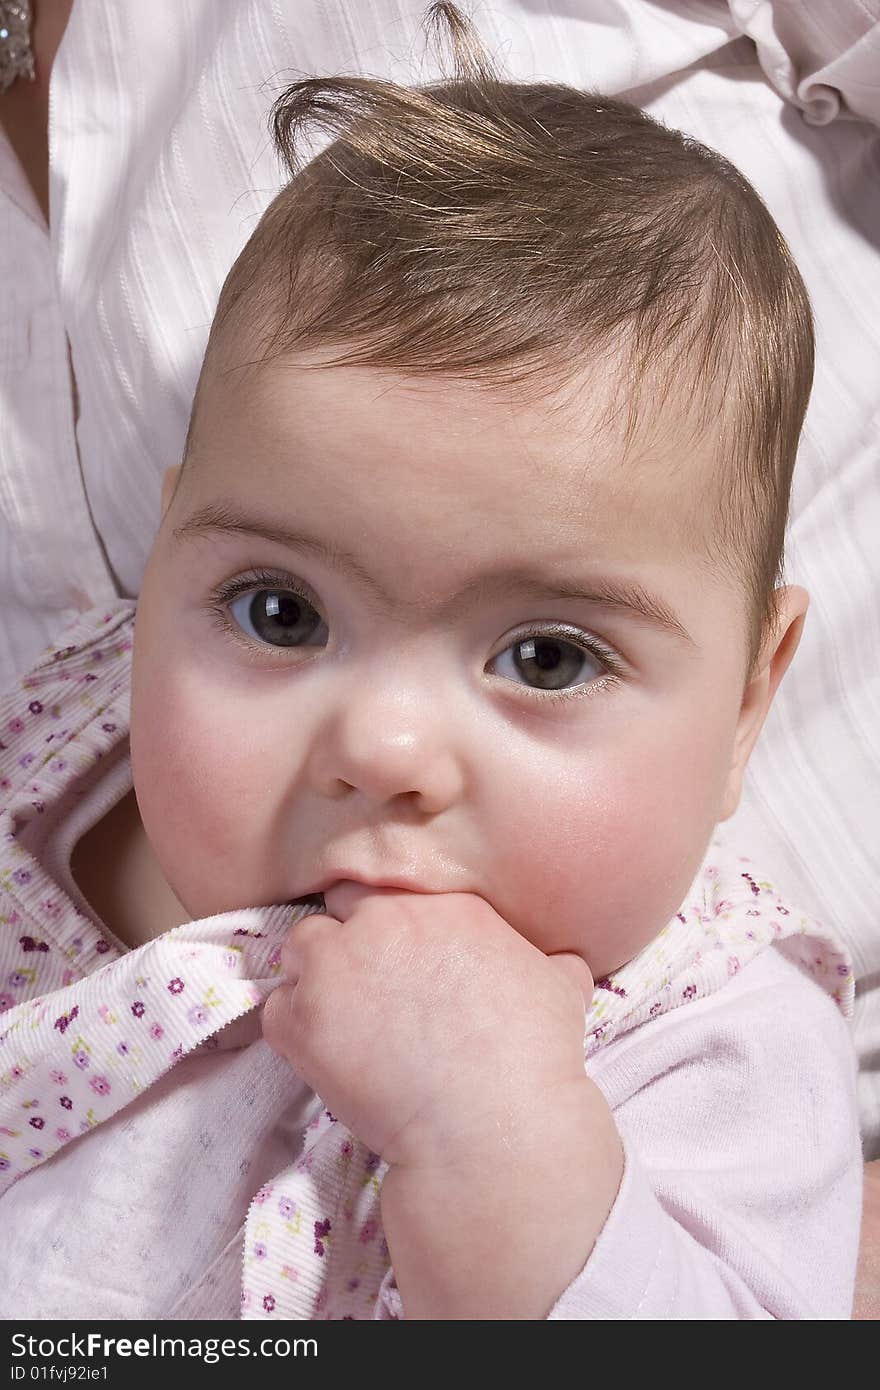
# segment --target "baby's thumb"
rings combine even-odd
[[[585,1006],[589,1006],[594,992],[594,981],[589,968],[583,958],[572,952],[555,952],[547,957],[575,983],[583,995]]]

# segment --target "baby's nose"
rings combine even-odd
[[[424,814],[436,815],[461,797],[465,784],[464,721],[439,698],[426,698],[424,691],[362,682],[356,689],[344,692],[316,729],[310,757],[310,774],[314,788],[334,800],[356,790],[372,803],[383,805],[396,798],[406,797]]]

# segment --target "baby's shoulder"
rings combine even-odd
[[[733,1094],[747,1082],[753,1097],[764,1094],[768,1100],[804,1089],[854,1098],[857,1059],[850,1025],[835,1000],[799,964],[776,945],[755,954],[721,990],[685,1003],[617,1038],[596,1054],[589,1071],[620,1102],[644,1089],[665,1088],[664,1079],[673,1078],[703,1092],[717,1086],[720,1094]]]
[[[757,1054],[768,1049],[778,1058],[785,1046],[796,1045],[805,1048],[840,1049],[849,1059],[855,1057],[850,1024],[839,1002],[810,971],[804,956],[805,939],[797,937],[781,941],[759,952],[721,990],[696,1004],[693,1017],[688,1019],[683,1008],[678,1023],[684,1039],[691,1030],[695,1038],[734,1037],[752,1040]]]
[[[49,802],[32,785],[50,772],[49,785],[44,789],[53,800],[55,789],[67,787],[73,772],[85,761],[80,755],[80,741],[111,703],[120,717],[112,727],[98,727],[95,737],[101,747],[115,743],[127,730],[135,603],[130,600],[117,600],[77,616],[26,672],[0,694],[0,809],[10,805],[19,791],[28,793],[21,811],[25,816],[40,815]]]

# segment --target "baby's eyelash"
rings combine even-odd
[[[514,635],[498,654],[533,638],[558,639],[579,648],[598,662],[606,674],[591,682],[557,690],[516,685],[517,692],[544,702],[594,697],[620,684],[626,677],[626,668],[613,650],[600,640],[573,626],[549,623],[537,624]],[[241,594],[262,589],[284,590],[295,594],[309,604],[316,612],[320,612],[315,596],[299,581],[291,575],[278,571],[256,569],[248,573],[236,576],[218,585],[208,596],[208,606],[220,630],[252,651],[255,645],[231,618],[228,606]],[[278,654],[289,661],[290,649],[278,649]],[[267,643],[260,651],[268,655],[274,651]]]
[[[251,590],[270,589],[292,591],[316,608],[316,600],[301,583],[292,576],[280,572],[259,569],[237,576],[220,584],[209,596],[209,602],[223,604],[231,602],[237,596]]]
[[[252,652],[255,645],[231,618],[229,607],[233,600],[241,594],[262,589],[282,590],[294,593],[319,612],[315,597],[293,576],[280,572],[257,569],[249,573],[240,575],[218,585],[208,596],[208,608],[221,632],[232,637]],[[289,649],[278,648],[278,654],[289,660]],[[267,644],[259,649],[270,655],[274,649]]]
[[[558,690],[517,685],[516,691],[543,701],[572,699],[591,698],[620,684],[626,677],[626,668],[613,650],[599,639],[591,636],[572,626],[548,623],[525,629],[508,640],[504,650],[517,646],[533,638],[562,640],[582,650],[593,658],[603,667],[605,674],[592,682]]]

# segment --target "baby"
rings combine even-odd
[[[745,767],[804,626],[808,593],[779,583],[791,476],[813,368],[807,295],[778,230],[754,191],[726,161],[626,104],[560,87],[501,82],[452,6],[439,6],[456,44],[455,77],[418,91],[358,78],[297,82],[276,104],[275,135],[292,171],[227,278],[210,336],[183,462],[165,475],[161,522],[139,598],[85,613],[0,704],[0,940],[3,1226],[9,1258],[0,1278],[4,1318],[848,1318],[853,1294],[861,1195],[849,967],[832,939],[714,834],[737,808]],[[322,122],[336,137],[310,164],[295,163],[304,124]]]

